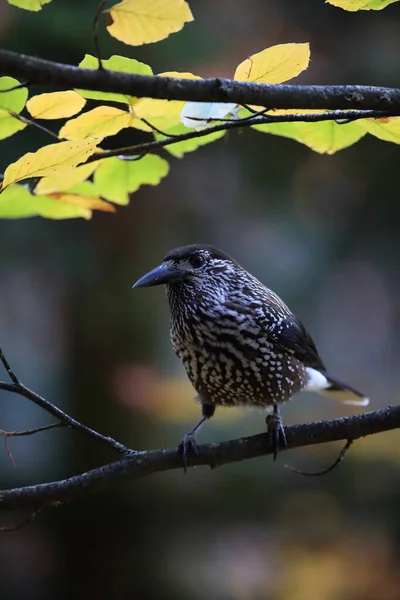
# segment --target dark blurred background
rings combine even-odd
[[[91,222],[38,220],[0,221],[0,342],[22,381],[83,422],[137,449],[175,445],[200,415],[193,392],[169,344],[167,304],[161,289],[131,291],[132,282],[157,264],[169,248],[188,243],[208,241],[225,249],[288,302],[312,333],[331,372],[370,395],[372,409],[399,402],[399,257],[400,205],[398,195],[399,147],[367,136],[356,145],[333,156],[320,156],[293,141],[248,130],[228,136],[179,160],[170,157],[171,173],[158,187],[142,187],[115,216],[96,214]],[[274,464],[269,457],[220,468],[170,472],[120,485],[106,493],[44,511],[32,525],[17,532],[0,534],[0,597],[4,600],[66,598],[84,599],[155,599],[394,600],[400,598],[400,433],[392,431],[357,442],[342,466],[323,478],[305,478],[283,469],[284,462],[312,471],[327,466],[341,446],[329,445],[288,452]],[[400,4],[379,12],[347,13],[318,0],[192,1],[195,21],[165,41],[142,48],[125,47],[102,31],[103,58],[119,53],[150,63],[156,73],[168,70],[189,71],[202,76],[233,76],[236,65],[251,54],[278,43],[310,41],[312,58],[309,69],[296,81],[303,83],[352,83],[400,86]],[[0,36],[2,47],[76,65],[93,50],[92,23],[97,1],[56,0],[37,15],[0,3]],[[1,488],[67,477],[117,458],[114,454],[71,431],[54,431],[8,442],[17,466],[13,469],[5,450],[0,454]],[[264,431],[263,415],[234,409],[218,412],[199,439],[216,440]],[[354,410],[305,393],[282,410],[286,424],[351,414]],[[26,400],[1,393],[0,426],[3,430],[24,429],[49,422],[49,417]],[[1,142],[0,171],[22,154],[49,142],[42,134],[27,129]],[[108,144],[133,144],[141,134],[131,129]],[[0,513],[0,525],[17,524],[25,515]]]

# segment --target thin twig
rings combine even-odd
[[[12,380],[15,385],[19,385],[20,381],[12,369],[6,357],[5,356],[3,351],[1,347],[0,348],[0,360],[4,367],[11,380]]]
[[[96,56],[98,60],[98,70],[104,70],[101,58],[100,46],[98,36],[99,23],[100,17],[105,5],[107,0],[100,0],[94,19],[93,26],[93,33],[94,41]]]
[[[35,121],[21,115],[10,110],[6,111],[13,117],[29,126],[31,126],[37,128],[58,141],[60,141],[60,139],[58,135],[53,132],[42,125],[41,125]]]
[[[268,108],[264,108],[263,110],[259,111],[256,110],[250,106],[246,104],[242,104],[240,105],[254,115],[260,115],[264,114],[270,110],[272,110]]]
[[[0,381],[0,389],[23,396],[54,416],[62,423],[78,431],[79,431],[104,444],[121,454],[130,455],[133,451],[109,436],[104,436],[98,432],[84,425],[48,401],[25,386],[19,379],[11,368],[9,363],[4,354],[3,350],[0,347],[0,359],[13,383],[9,383]]]
[[[15,467],[15,462],[12,454],[10,449],[8,445],[8,439],[12,437],[23,436],[27,436],[35,434],[39,432],[45,431],[56,428],[65,427],[66,424],[59,422],[27,430],[19,431],[5,431],[0,429],[0,436],[4,436],[4,444],[6,452],[10,460],[11,464]]]
[[[265,115],[271,109],[263,109],[255,112],[253,109],[252,114],[242,117],[238,117],[234,115],[229,117],[201,117],[187,116],[186,118],[190,120],[203,122],[207,123],[228,122],[228,123],[234,121],[237,123],[244,123],[251,122],[258,117]],[[269,116],[273,119],[275,115],[269,115],[268,115],[266,123],[270,122]]]
[[[14,532],[19,530],[31,524],[35,519],[39,513],[39,512],[43,509],[39,508],[38,509],[31,511],[27,519],[26,519],[17,525],[15,526],[0,526],[0,532],[4,533],[5,532]]]
[[[362,119],[388,117],[395,115],[387,112],[371,110],[363,110],[361,111],[332,111],[325,113],[316,113],[300,114],[296,113],[281,115],[270,115],[251,119],[247,117],[235,120],[228,120],[227,122],[208,127],[200,130],[190,131],[174,136],[170,136],[164,139],[152,141],[125,147],[97,152],[90,156],[87,163],[115,156],[136,154],[162,148],[178,142],[203,137],[216,132],[240,128],[244,126],[251,126],[274,123],[297,122],[312,122],[333,121],[339,118],[348,118],[350,122]]]
[[[42,408],[47,412],[60,420],[64,424],[69,426],[73,429],[89,436],[97,441],[106,445],[120,453],[125,455],[129,454],[133,451],[111,437],[103,435],[78,421],[45,399],[28,388],[23,383],[15,384],[10,384],[0,381],[0,389],[23,396]]]
[[[28,436],[41,432],[56,428],[65,427],[68,425],[65,423],[58,422],[47,425],[41,426],[27,430],[17,431],[5,431],[0,429],[0,436],[4,436],[7,438],[13,437]]]
[[[154,131],[165,137],[174,138],[179,138],[181,134],[175,134],[167,133],[157,127],[151,123],[146,119],[142,117],[139,119]]]
[[[343,461],[349,450],[354,440],[349,439],[341,450],[334,462],[329,465],[329,467],[324,469],[320,471],[315,472],[305,471],[289,465],[284,465],[287,469],[294,473],[303,475],[308,476],[321,476],[326,474],[332,471]]]

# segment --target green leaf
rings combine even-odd
[[[33,11],[39,11],[44,7],[42,6],[51,2],[51,0],[8,0],[9,4],[13,5],[26,10]]]
[[[19,85],[19,81],[11,77],[6,76],[1,78],[0,76],[0,139],[4,139],[25,128],[26,124],[20,121],[16,118],[10,115],[8,111],[11,111],[17,114],[21,112],[25,105],[28,97],[28,91],[25,87],[9,91],[1,91],[2,90],[8,90]]]
[[[65,191],[69,193],[80,194],[86,196],[92,196],[99,195],[98,190],[92,181],[83,181],[72,186]]]
[[[226,131],[222,130],[200,137],[174,143],[164,147],[164,149],[177,158],[182,158],[187,152],[191,152],[202,146],[221,138],[225,135]],[[175,135],[186,133],[192,131],[182,124],[179,124],[167,130],[165,133]],[[155,140],[161,140],[165,139],[165,136],[155,133]],[[200,132],[204,134],[204,129]]]
[[[106,60],[102,60],[102,66],[106,69],[134,74],[148,75],[152,75],[153,72],[150,66],[137,60],[115,55]],[[85,90],[76,90],[82,97],[98,100],[104,100],[132,104],[133,97],[131,96],[119,94]],[[98,59],[92,55],[86,54],[84,58],[79,65],[80,67],[88,69],[98,69]]]
[[[400,144],[400,117],[394,118],[365,119],[359,121],[359,126],[370,134],[384,141]]]
[[[326,0],[326,2],[334,6],[339,7],[343,9],[348,11],[371,10],[380,10],[399,0]]]
[[[100,161],[100,165],[97,169],[94,175],[94,183],[98,195],[112,202],[122,205],[127,205],[129,202],[129,194],[138,190],[140,186],[144,184],[151,185],[156,185],[160,183],[161,179],[167,175],[169,171],[169,165],[167,161],[156,155],[148,155],[139,160],[125,160],[115,157],[107,158]]]
[[[19,218],[39,216],[54,219],[60,219],[80,217],[87,219],[91,217],[91,211],[87,209],[57,202],[45,196],[37,196],[33,194],[26,188],[23,185],[13,184],[0,194],[0,218]]]
[[[313,150],[319,153],[333,154],[339,150],[343,149],[355,143],[364,136],[366,132],[361,128],[357,122],[345,124],[338,124],[334,121],[325,121],[309,123],[311,122],[274,123],[254,126],[252,127],[258,131],[293,139],[300,143],[304,144]],[[297,113],[301,111],[294,110],[289,112]]]

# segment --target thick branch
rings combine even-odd
[[[119,480],[140,477],[158,472],[182,468],[182,458],[176,447],[171,449],[137,452],[130,457],[92,470],[82,474],[60,481],[0,491],[0,509],[37,509],[46,505],[66,502],[107,488]],[[327,421],[309,423],[285,428],[288,449],[340,440],[353,440],[373,434],[394,429],[400,427],[400,405],[355,416]],[[271,454],[273,450],[270,437],[266,433],[225,442],[201,445],[198,456],[193,456],[189,462],[190,466],[207,465],[213,467]]]
[[[395,111],[400,115],[400,89],[368,86],[345,85],[325,86],[275,85],[236,81],[220,78],[200,80],[178,79],[167,77],[137,75],[105,70],[90,70],[28,56],[5,50],[0,50],[0,73],[27,80],[30,84],[50,85],[58,89],[76,88],[125,94],[140,97],[148,97],[161,99],[212,102],[233,102],[241,105],[250,104],[274,108],[369,109]]]

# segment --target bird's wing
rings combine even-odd
[[[241,303],[228,301],[224,304],[230,309],[235,310],[243,314],[251,314],[253,318],[267,333],[270,340],[292,354],[307,367],[314,368],[320,370],[325,370],[325,367],[319,355],[314,342],[311,336],[297,317],[291,313],[276,320],[266,323],[254,305],[247,306]]]

